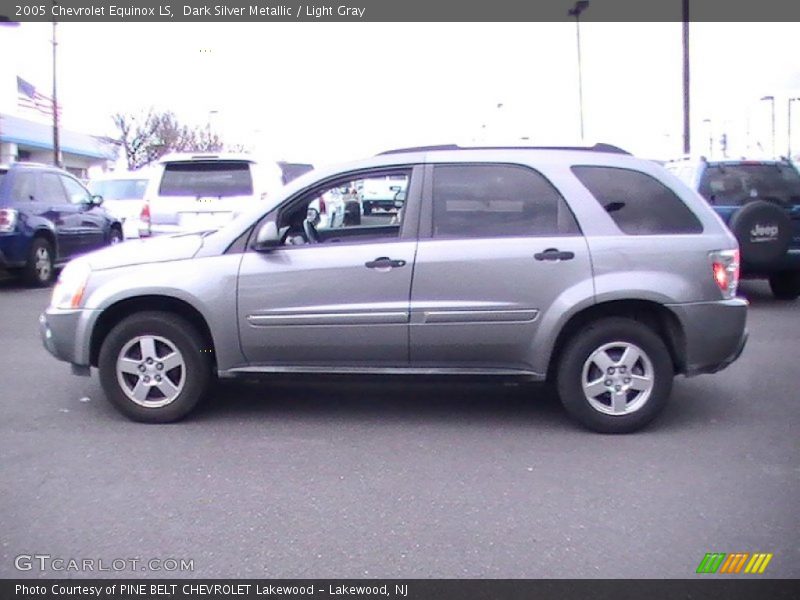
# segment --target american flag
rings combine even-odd
[[[20,77],[17,77],[18,99],[18,106],[20,109],[34,111],[40,115],[53,116],[53,102],[52,98],[38,92],[34,86]],[[58,109],[60,115],[61,109],[59,105]]]

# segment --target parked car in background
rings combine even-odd
[[[258,163],[248,155],[228,153],[204,154],[191,154],[184,153],[167,155],[159,160],[149,181],[145,194],[145,204],[141,212],[140,236],[145,237],[162,234],[215,229],[234,219],[237,215],[274,194],[283,186],[284,175],[278,164],[273,162]]]
[[[669,163],[665,166],[701,195],[725,222],[738,240],[741,252],[743,277],[768,279],[773,295],[779,299],[795,300],[800,294],[800,174],[794,164],[787,160],[725,160],[686,159]]]
[[[658,165],[603,146],[591,149],[416,148],[310,173],[289,184],[280,194],[216,231],[182,235],[98,252],[68,265],[40,322],[43,342],[52,355],[73,365],[73,372],[88,375],[95,366],[107,398],[126,416],[144,422],[170,422],[186,416],[206,392],[213,378],[249,377],[281,372],[300,374],[331,373],[479,375],[553,382],[567,411],[589,429],[617,433],[635,431],[651,421],[667,404],[674,376],[717,372],[737,359],[745,345],[747,301],[736,296],[739,269],[737,240],[702,199]],[[308,207],[335,190],[355,190],[381,178],[407,191],[398,223],[377,219],[318,230]]]
[[[36,286],[47,286],[53,279],[56,267],[79,255],[123,241],[122,222],[100,206],[102,199],[92,195],[82,183],[67,172],[54,167],[30,163],[15,163],[10,166],[0,167],[0,267],[22,275],[28,284]]]
[[[360,199],[364,215],[371,215],[374,210],[378,209],[386,211],[396,211],[402,208],[405,197],[406,191],[404,182],[396,177],[390,176],[372,178],[364,181],[362,189],[360,191]]]
[[[90,192],[103,198],[103,206],[122,222],[124,239],[138,238],[141,224],[140,218],[145,202],[144,198],[150,174],[146,168],[138,171],[128,171],[108,173],[92,178],[87,184]]]

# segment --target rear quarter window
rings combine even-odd
[[[624,233],[632,235],[685,234],[702,233],[703,226],[695,215],[673,191],[653,177],[639,171],[624,168],[597,166],[573,166],[572,172],[590,192]]]

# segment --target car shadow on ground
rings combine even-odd
[[[792,306],[796,301],[779,300],[774,297],[766,280],[757,279],[741,280],[739,286],[737,295],[748,299],[752,305],[761,306],[759,305],[770,306]]]
[[[294,376],[274,376],[260,381],[219,383],[209,397],[189,418],[194,422],[240,420],[244,418],[263,419],[370,422],[375,424],[404,422],[409,423],[495,423],[529,425],[536,423],[547,429],[575,428],[564,412],[552,387],[545,384],[492,382],[430,377],[316,376],[312,379]]]

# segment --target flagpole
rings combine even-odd
[[[53,115],[53,162],[56,167],[61,167],[61,155],[59,133],[59,115],[57,97],[57,48],[56,29],[57,23],[53,20],[52,35],[53,56],[52,63],[53,67],[52,71],[53,87],[52,93]],[[57,4],[54,0],[53,5]]]

